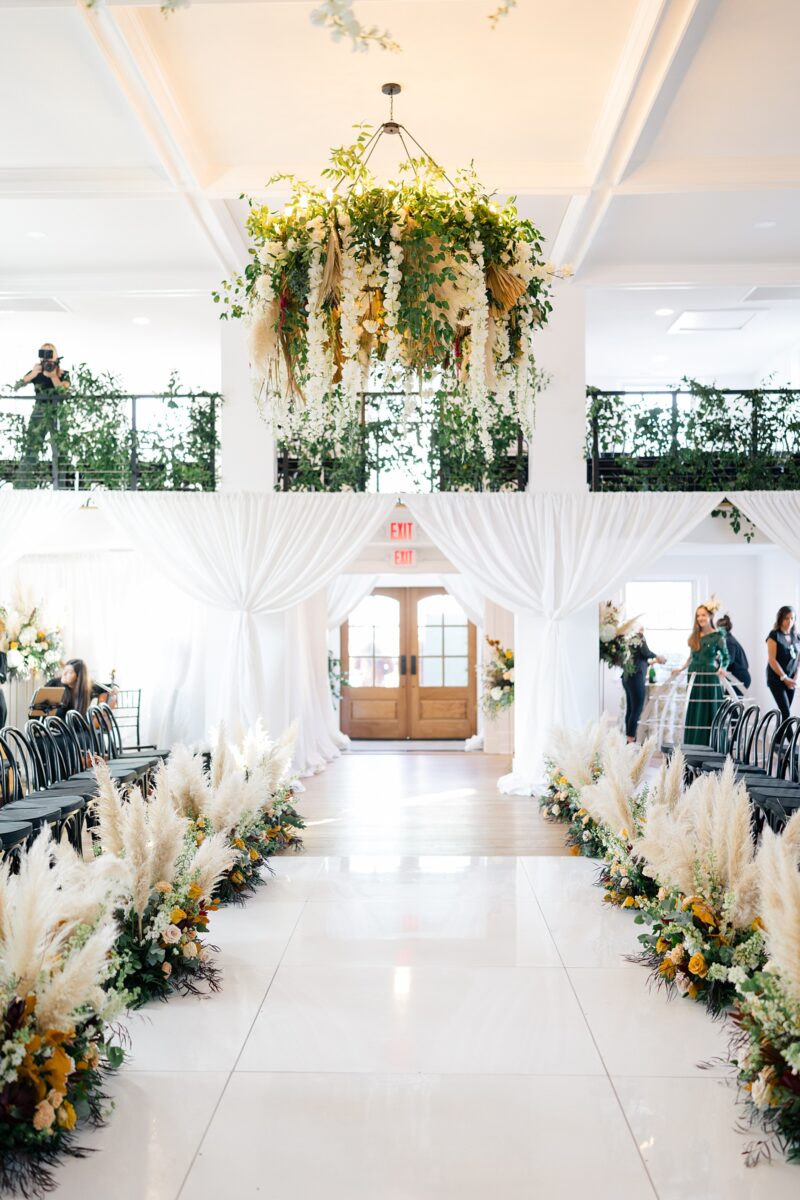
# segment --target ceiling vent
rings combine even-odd
[[[761,310],[745,309],[717,309],[713,310],[687,310],[681,313],[672,324],[667,332],[671,333],[717,332],[742,330]]]
[[[70,312],[69,308],[59,300],[52,298],[5,296],[0,293],[0,312],[40,313],[53,312]]]
[[[800,301],[800,285],[778,285],[774,286],[759,286],[754,288],[744,297],[744,301],[752,303],[781,302],[796,302]]]

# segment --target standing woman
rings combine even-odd
[[[800,638],[795,627],[795,610],[790,606],[784,605],[778,611],[774,626],[766,638],[768,651],[767,684],[783,720],[789,719],[796,684],[796,677],[800,652]]]
[[[684,741],[689,744],[708,745],[711,725],[723,698],[721,679],[729,662],[729,655],[724,632],[715,628],[713,613],[715,606],[700,605],[696,610],[694,626],[688,641],[690,655],[682,666],[672,671],[673,678],[688,668],[695,677],[686,711]]]
[[[626,703],[625,731],[629,742],[634,742],[644,706],[646,694],[646,673],[648,667],[653,661],[663,665],[666,661],[665,657],[656,655],[646,643],[643,627],[638,630],[641,639],[631,654],[631,663],[632,669],[629,673],[623,670],[622,680]]]

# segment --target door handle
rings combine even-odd
[[[417,659],[416,655],[411,655],[411,675],[416,677],[417,671]]]
[[[400,674],[404,676],[407,672],[407,659],[405,654],[400,656]]]

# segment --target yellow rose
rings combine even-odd
[[[708,973],[708,967],[702,954],[696,953],[689,959],[688,966],[689,972],[703,979]]]
[[[668,980],[672,980],[675,978],[676,968],[673,962],[668,958],[664,958],[660,964],[658,970],[661,975]]]
[[[691,983],[688,988],[686,993],[692,1000],[696,999],[699,993],[699,990],[696,985],[697,984]]]
[[[751,924],[751,929],[756,930],[765,930],[765,926],[760,916],[757,916]]]
[[[232,874],[231,878],[234,884],[238,886],[244,882],[244,878],[240,871],[236,870]]]
[[[77,1116],[75,1109],[68,1100],[64,1100],[57,1110],[56,1118],[59,1126],[70,1131],[75,1127]]]
[[[19,644],[18,641],[10,641],[9,644],[9,649],[13,650],[18,649]]]
[[[155,884],[155,890],[162,894],[168,894],[172,890],[172,886],[167,882],[162,880]]]
[[[709,926],[716,926],[717,922],[716,916],[712,909],[704,902],[700,901],[692,904],[692,912],[695,918]]]
[[[250,860],[254,862],[259,860],[260,856],[257,850],[251,849],[249,853]]]
[[[661,954],[666,953],[670,949],[670,945],[668,941],[663,937],[659,937],[656,944],[656,951]]]
[[[244,850],[245,846],[243,839],[237,838],[233,840],[233,844],[237,849]]]
[[[170,924],[176,925],[181,921],[185,919],[187,914],[182,908],[177,907],[172,910],[170,917]]]
[[[199,899],[202,895],[202,890],[197,882],[193,882],[189,887],[188,894],[191,899]]]
[[[635,898],[629,895],[625,899],[622,906],[626,908],[635,906],[636,903]]]

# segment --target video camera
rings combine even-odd
[[[53,373],[59,366],[60,362],[60,358],[54,358],[52,349],[47,349],[43,348],[38,351],[38,355],[42,363],[42,369],[44,373]]]

